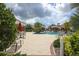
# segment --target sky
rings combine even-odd
[[[17,19],[22,21],[26,23],[27,24],[34,24],[36,22],[40,22],[45,25],[48,26],[52,24],[57,24],[58,23],[62,24],[67,21],[69,21],[69,20],[72,15],[74,10],[72,10],[70,4],[68,3],[7,3],[6,6],[12,9],[12,10],[14,14]]]

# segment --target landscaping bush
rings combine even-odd
[[[64,53],[65,57],[67,54],[68,56],[73,54],[73,52],[70,41],[70,36],[66,36],[64,39]]]
[[[16,32],[17,32],[16,28],[16,24],[15,23],[16,19],[14,15],[11,10],[6,7],[5,4],[1,3],[0,4],[0,51],[6,50],[6,48],[7,48],[15,41],[16,37]]]
[[[21,54],[21,52],[19,52],[13,55],[14,56],[26,56],[26,54]]]
[[[58,40],[55,40],[53,44],[55,48],[60,48],[60,39],[56,39]]]
[[[21,54],[20,52],[13,54],[15,53],[10,53],[4,52],[0,52],[0,56],[26,56],[26,54]]]
[[[65,37],[64,40],[64,55],[69,56],[79,56],[79,34],[75,33],[73,33],[73,34]]]

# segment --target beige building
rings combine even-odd
[[[60,24],[54,25],[53,24],[49,26],[48,29],[50,31],[59,31],[64,30],[64,25],[58,25]]]
[[[27,24],[25,23],[24,22],[17,19],[15,23],[16,24],[18,25],[20,23],[24,26]]]

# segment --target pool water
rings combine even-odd
[[[60,33],[58,32],[42,32],[38,34],[45,34],[54,35],[58,35]]]
[[[45,34],[54,35],[58,35],[60,33],[58,32],[45,32]]]

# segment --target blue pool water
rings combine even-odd
[[[41,33],[37,33],[37,34],[49,34],[49,35],[58,35],[59,34],[59,32],[41,32]],[[36,33],[35,34],[36,34]]]
[[[60,34],[58,33],[60,32],[45,32],[45,34],[56,35]]]
[[[60,33],[58,32],[45,32],[45,34],[54,35],[58,35]]]

